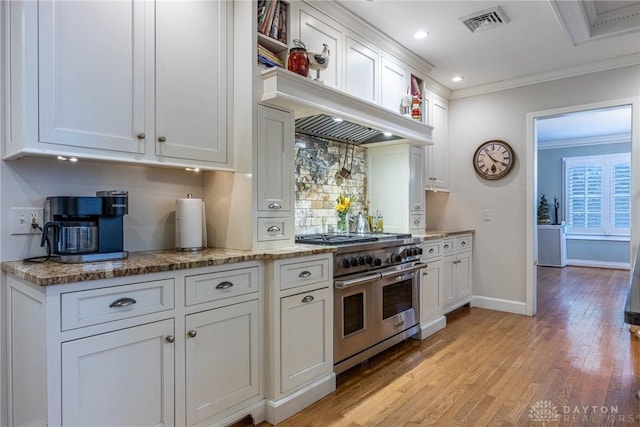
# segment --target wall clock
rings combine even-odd
[[[490,140],[481,144],[476,150],[473,157],[473,164],[477,174],[483,178],[490,180],[494,180],[499,179],[507,175],[513,168],[515,161],[515,152],[509,144],[500,140]]]

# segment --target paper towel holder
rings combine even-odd
[[[200,199],[194,199],[191,193],[188,193],[186,199],[176,199],[176,240],[175,245],[177,251],[184,251],[191,252],[203,250],[207,245],[206,231],[205,208],[204,201]],[[200,209],[192,205],[189,210],[179,202],[194,201],[199,201],[201,206]],[[187,233],[186,226],[191,233]],[[184,219],[190,222],[181,221]]]

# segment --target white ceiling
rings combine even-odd
[[[478,1],[436,0],[337,0],[336,2],[359,16],[436,67],[427,75],[451,90],[453,94],[507,82],[542,81],[550,76],[562,76],[640,63],[640,1],[590,1],[578,2],[571,0],[550,1],[546,0],[523,1],[519,0]],[[457,19],[499,5],[509,20],[507,25],[488,30],[472,33]],[[430,34],[425,40],[417,40],[412,36],[419,28]],[[450,79],[457,74],[464,76],[462,82],[454,83]]]
[[[536,121],[536,130],[538,143],[542,146],[551,143],[566,142],[570,144],[581,143],[614,142],[628,141],[631,133],[632,122],[631,107],[628,105],[620,107],[591,110],[542,118]]]

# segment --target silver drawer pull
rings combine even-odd
[[[429,253],[434,253],[435,251],[434,247],[433,249],[432,247],[429,251]]]
[[[308,295],[304,297],[301,302],[304,303],[312,302],[314,299],[314,297],[310,295]]]
[[[281,231],[280,227],[276,226],[272,226],[267,229],[267,232],[279,232]]]
[[[126,307],[135,304],[137,301],[134,299],[129,297],[125,297],[116,300],[109,305],[110,308],[117,308]]]
[[[312,273],[306,270],[300,273],[298,277],[301,278],[307,278],[311,276],[312,274]]]
[[[228,281],[226,281],[219,283],[216,287],[216,289],[221,290],[228,289],[235,285],[233,283]]]
[[[466,245],[466,241],[462,241],[461,244],[461,246],[465,246]]]
[[[270,204],[269,204],[268,208],[271,209],[281,209],[281,205],[277,203],[272,203]]]
[[[420,220],[416,220],[418,219],[414,220],[414,225],[419,225],[420,224]]]
[[[420,210],[421,208],[422,207],[418,204],[417,204],[415,205],[414,206],[414,210]]]
[[[446,249],[448,249],[450,246],[447,244],[445,244],[444,247]]]
[[[399,321],[401,322],[396,323],[392,326],[394,326],[394,328],[398,328],[403,326],[405,322],[403,321]]]

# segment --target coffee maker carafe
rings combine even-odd
[[[59,255],[59,261],[65,263],[76,263],[115,260],[127,258],[128,252],[123,250],[123,216],[128,213],[128,192],[120,190],[97,191],[95,197],[75,197],[65,196],[47,197],[47,211],[51,220],[44,225],[41,246],[44,246],[49,237],[53,254]]]

